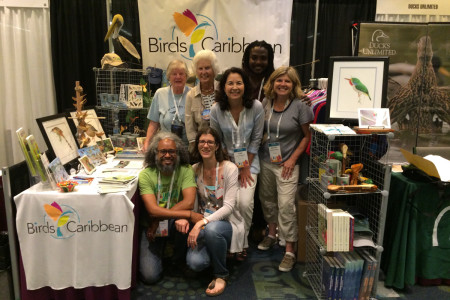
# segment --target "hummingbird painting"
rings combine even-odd
[[[371,100],[368,89],[367,88],[359,79],[354,77],[349,77],[351,78],[344,78],[344,79],[349,81],[349,83],[357,94],[358,94],[358,103],[361,103],[361,95],[365,95]]]
[[[68,145],[71,149],[73,149],[69,142],[65,136],[63,131],[58,127],[53,127],[55,128],[52,128],[51,132],[55,133],[59,138],[59,142],[60,141],[64,140]]]

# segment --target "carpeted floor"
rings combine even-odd
[[[305,277],[303,277],[304,265],[297,263],[294,269],[287,273],[279,272],[278,267],[283,255],[283,248],[276,246],[272,249],[267,251],[259,251],[253,244],[250,248],[248,259],[244,262],[229,261],[230,279],[224,293],[214,299],[233,299],[237,300],[246,299],[316,299]],[[209,272],[205,272],[186,278],[167,275],[156,285],[149,286],[139,283],[132,293],[132,299],[138,300],[151,299],[191,299],[210,298],[205,294],[205,290],[212,278]],[[418,300],[450,299],[450,287],[446,286],[430,287],[414,286],[406,291],[401,292],[385,288],[380,281],[378,288],[378,294],[377,299]]]

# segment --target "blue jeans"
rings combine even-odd
[[[169,237],[157,237],[153,242],[149,242],[146,236],[146,227],[141,233],[139,270],[141,280],[147,284],[152,284],[161,279],[163,270],[162,258],[164,257],[164,251],[168,242],[173,242],[173,255],[171,258],[171,263],[180,267],[185,264],[185,260],[187,249],[187,234],[183,234],[177,231],[174,224],[174,220],[169,220]]]
[[[220,220],[222,221],[215,221],[207,224],[203,230],[201,230],[197,240],[197,247],[193,249],[189,248],[187,253],[186,260],[187,265],[193,270],[197,272],[202,271],[212,264],[215,277],[226,278],[229,274],[229,273],[226,267],[226,260],[227,250],[230,246],[232,234],[232,227],[229,221]]]

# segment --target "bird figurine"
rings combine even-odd
[[[196,18],[192,12],[188,8],[181,14],[176,11],[173,15],[174,20],[178,27],[184,34],[187,37],[191,36],[191,43],[189,49],[189,57],[192,58],[195,56],[194,44],[200,41],[204,37],[205,33],[205,26],[210,26],[210,24],[206,21],[199,24]]]
[[[344,78],[344,79],[349,81],[349,83],[357,94],[358,94],[358,103],[361,103],[361,95],[365,95],[371,100],[368,89],[367,88],[359,79],[355,77],[350,77],[352,78]]]
[[[110,37],[112,40],[114,48],[114,52],[124,61],[130,63],[141,65],[141,57],[136,48],[128,39],[120,35],[120,31],[123,26],[124,22],[122,15],[116,14],[113,19],[106,35],[104,39],[105,43]]]

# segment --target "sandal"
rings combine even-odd
[[[238,261],[244,261],[246,260],[248,255],[247,250],[245,247],[242,252],[240,252],[236,253],[235,259]]]
[[[212,280],[205,292],[206,292],[207,296],[217,296],[223,293],[227,284],[227,282],[225,278],[216,278]],[[218,290],[214,291],[213,290],[215,289],[216,285],[216,283],[222,283],[223,285],[223,287]]]

